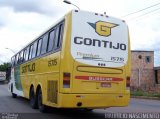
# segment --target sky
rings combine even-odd
[[[14,55],[14,52],[17,52],[37,37],[48,28],[52,26],[56,21],[62,17],[72,9],[77,9],[75,6],[66,4],[61,0],[0,0],[0,59],[0,64],[4,62],[10,61],[11,56]],[[131,46],[131,50],[150,50],[155,51],[155,66],[160,65],[160,21],[160,4],[160,0],[69,0],[78,6],[82,10],[103,14],[105,11],[107,15],[125,20],[128,25],[130,34]],[[155,5],[155,6],[137,13],[130,15],[129,14],[143,9]]]

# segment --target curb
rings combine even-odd
[[[157,100],[159,100],[160,102],[160,98],[158,97],[152,97],[140,96],[131,96],[131,98],[144,99]]]

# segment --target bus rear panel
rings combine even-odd
[[[61,107],[65,107],[98,108],[102,108],[116,106],[127,106],[129,102],[130,94],[127,85],[128,81],[126,81],[130,79],[130,50],[129,39],[128,28],[125,22],[121,20],[103,15],[80,11],[72,11],[72,13],[67,17],[66,24],[71,24],[71,26],[66,26],[64,37],[66,33],[67,35],[63,40],[64,51],[63,49],[62,52],[63,57],[61,61],[61,78],[60,82],[59,105]]]

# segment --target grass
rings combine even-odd
[[[153,93],[140,91],[131,91],[131,96],[141,96],[152,97],[156,97],[160,98],[160,93]]]

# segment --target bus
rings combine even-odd
[[[0,70],[0,82],[4,82],[6,79],[6,72],[1,72]]]
[[[128,106],[130,99],[130,69],[131,59],[129,34],[128,27],[124,21],[107,15],[78,10],[72,10],[47,30],[22,49],[11,58],[12,67],[11,68],[11,79],[9,83],[9,90],[12,94],[13,99],[18,95],[28,99],[32,108],[38,108],[42,112],[46,111],[46,107],[65,108],[70,108],[93,109],[98,108],[119,107]]]

